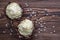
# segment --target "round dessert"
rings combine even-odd
[[[19,6],[20,5],[14,2],[12,3],[11,3],[7,6],[6,10],[6,14],[9,18],[14,19],[16,19],[22,16],[22,8]]]
[[[21,22],[18,26],[18,29],[19,33],[25,37],[29,37],[31,34],[32,36],[32,34],[34,27],[33,22],[30,20],[26,19],[22,21]]]

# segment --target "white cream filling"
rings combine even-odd
[[[33,22],[27,19],[23,20],[18,26],[18,30],[20,34],[26,37],[32,34],[34,27]]]
[[[13,2],[14,3],[10,3],[7,7],[6,10],[6,14],[9,18],[14,19],[21,17],[22,13],[22,9],[17,3]]]

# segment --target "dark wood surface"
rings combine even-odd
[[[0,40],[60,40],[60,0],[0,0]],[[31,36],[29,37],[31,38],[26,38],[19,34],[18,30],[16,29],[18,29],[17,26],[21,21],[25,19],[26,18],[32,20],[34,22],[34,26],[35,28]],[[21,4],[21,6],[23,10],[23,14],[21,18],[16,19],[12,20],[7,17],[5,11],[7,10],[5,10],[7,5],[12,2],[17,2],[20,6]]]

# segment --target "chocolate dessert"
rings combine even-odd
[[[0,40],[60,40],[60,2],[59,4],[60,1],[58,0],[0,0]],[[10,19],[6,14],[6,8],[10,3],[14,2],[15,2],[19,4],[23,10],[21,17],[20,17],[16,19]],[[18,30],[18,27],[17,27],[21,22],[22,21],[26,19],[31,20],[33,22],[34,26],[34,28],[31,35],[29,37],[25,37],[25,36],[20,34]]]

